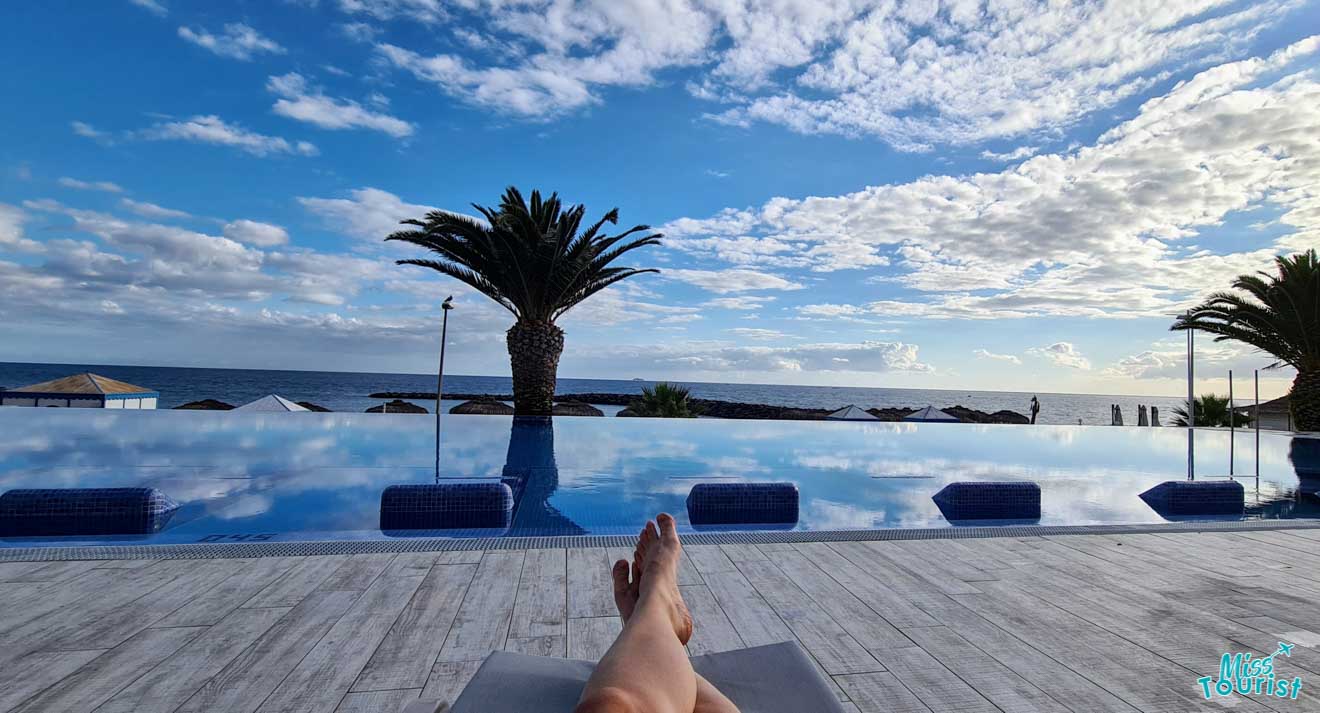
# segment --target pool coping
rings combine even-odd
[[[150,559],[218,559],[386,553],[548,549],[602,547],[632,547],[636,541],[633,535],[585,535],[573,536],[444,538],[440,537],[399,538],[384,540],[319,540],[222,544],[200,543],[183,544],[0,548],[0,562]],[[1320,529],[1320,518],[1282,521],[1203,522],[1062,526],[1019,525],[935,528],[907,528],[868,530],[695,532],[682,535],[688,545],[758,544],[963,539],[1006,537],[1024,538],[1066,535],[1102,535],[1292,530]]]

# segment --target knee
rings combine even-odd
[[[579,703],[574,710],[574,713],[636,713],[640,710],[636,704],[632,695],[618,688],[606,687],[592,692]]]

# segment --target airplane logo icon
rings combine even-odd
[[[1279,649],[1272,655],[1282,654],[1289,657],[1291,656],[1291,652],[1295,645],[1293,644],[1289,644],[1282,642],[1278,642]]]

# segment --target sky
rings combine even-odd
[[[567,343],[559,374],[568,377],[1175,395],[1185,390],[1184,335],[1167,331],[1172,315],[1281,255],[1320,246],[1320,34],[1320,2],[1181,0],[1111,2],[778,0],[107,0],[96,2],[7,3],[0,42],[0,360],[425,373],[435,368],[442,298],[454,294],[446,372],[507,376],[507,311],[453,279],[393,261],[424,253],[383,239],[402,219],[496,203],[507,185],[558,193],[596,217],[617,206],[621,229],[646,223],[665,235],[663,246],[630,253],[621,264],[660,269],[601,292],[560,319]],[[1198,343],[1198,391],[1224,390],[1229,368],[1243,381],[1272,358],[1203,336]],[[1291,371],[1262,371],[1263,396],[1285,393]]]

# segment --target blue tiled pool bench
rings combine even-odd
[[[934,495],[932,499],[946,519],[952,522],[994,520],[1031,521],[1039,520],[1041,516],[1041,493],[1039,485],[1033,482],[1021,481],[995,482],[987,481],[952,482]]]
[[[690,523],[695,526],[765,524],[795,524],[799,517],[799,494],[797,486],[790,482],[772,483],[703,483],[693,486],[686,500],[686,504]]]
[[[382,492],[380,503],[380,529],[388,534],[395,531],[414,531],[509,528],[515,500],[511,489],[505,482],[486,481],[391,485]]]
[[[179,507],[175,501],[154,488],[126,487],[120,488],[30,489],[14,489],[0,495],[0,537],[49,537],[107,535],[149,535],[160,531]]]
[[[1187,516],[1240,515],[1244,512],[1245,494],[1242,484],[1233,480],[1219,480],[1185,481],[1166,481],[1144,492],[1140,496],[1151,508],[1162,516]]]

